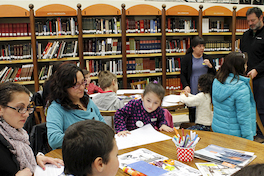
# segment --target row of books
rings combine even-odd
[[[118,60],[86,60],[86,69],[91,72],[90,73],[91,76],[97,76],[100,71],[105,71],[107,70],[117,75],[122,75],[122,60],[120,59]]]
[[[179,58],[172,57],[167,59],[166,60],[166,71],[169,72],[176,72],[181,70],[180,63],[181,63],[181,59]]]
[[[98,38],[92,38],[94,39],[90,39],[84,40],[84,48],[83,55],[88,56],[97,56],[112,55],[116,55],[121,54],[121,41],[117,41],[119,40],[116,38],[108,38],[104,39]]]
[[[168,17],[166,23],[166,32],[171,33],[181,32],[186,33],[197,32],[197,24],[196,20],[192,19],[181,18],[177,17]]]
[[[36,36],[46,36],[63,35],[77,35],[78,33],[77,23],[75,18],[71,17],[72,18],[61,18],[59,17],[55,19],[49,19],[45,21],[37,21],[35,24]]]
[[[161,53],[161,41],[159,40],[136,40],[133,38],[129,38],[129,41],[126,42],[126,53],[129,54],[142,54],[157,53]]]
[[[225,20],[212,20],[209,18],[203,18],[202,21],[202,31],[203,33],[216,32],[228,32],[230,31],[229,26],[228,24],[223,21]]]
[[[231,51],[231,43],[233,42],[229,41],[207,41],[205,45],[205,50],[203,51]]]
[[[223,56],[222,58],[214,58],[215,66],[216,70],[219,70],[222,65],[224,61],[224,60]]]
[[[117,34],[121,33],[120,19],[116,17],[110,18],[85,18],[85,16],[82,20],[83,24],[83,34]]]
[[[181,78],[167,78],[166,81],[166,90],[182,90],[182,85],[180,79]]]
[[[0,72],[0,77],[1,83],[6,82],[13,82],[26,81],[30,81],[33,71],[33,64],[26,64],[19,67],[9,67],[7,66],[3,68]]]
[[[146,19],[136,20],[133,18],[127,18],[126,21],[126,33],[157,33],[161,32],[161,20],[160,18],[152,19]]]
[[[135,60],[131,60],[127,61],[127,74],[147,73],[152,73],[161,72],[162,70],[161,59],[157,58],[135,58]]]
[[[241,40],[239,39],[238,38],[235,42],[235,50],[236,52],[240,52],[240,44]]]
[[[30,25],[29,23],[0,23],[0,37],[18,37],[27,36],[31,36],[31,32]]]
[[[189,36],[188,38],[178,39],[166,40],[166,53],[177,53],[186,52],[186,51],[190,46],[190,44],[191,40]]]
[[[249,27],[248,24],[247,20],[245,19],[236,19],[236,32],[243,32],[247,31]]]
[[[53,65],[45,66],[47,65],[43,66],[40,70],[39,75],[38,73],[39,77],[38,76],[39,80],[45,80],[49,78],[52,74]]]
[[[58,41],[48,42],[46,46],[41,43],[37,43],[38,57],[38,59],[50,59],[55,58],[72,57],[76,57],[77,55],[78,40],[66,41],[61,40],[63,41]],[[42,46],[42,45],[46,47],[44,49]]]
[[[32,51],[31,47],[31,43],[23,43],[25,44],[14,45],[10,44],[0,45],[1,46],[0,50],[1,48],[0,56],[0,60],[14,60],[27,59],[31,59],[31,55]]]

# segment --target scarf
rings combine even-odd
[[[32,150],[30,146],[29,137],[27,133],[24,129],[20,128],[21,129],[16,129],[11,126],[2,119],[0,121],[0,132],[3,136],[13,147],[13,149],[9,149],[16,157],[17,160],[20,165],[20,170],[22,170],[27,167],[31,170],[32,173],[34,173],[35,168],[37,164]]]

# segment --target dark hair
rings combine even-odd
[[[165,90],[161,84],[157,83],[152,83],[152,82],[148,84],[147,84],[143,94],[143,98],[147,93],[151,92],[155,93],[160,99],[162,101],[165,95]]]
[[[1,83],[0,86],[0,105],[3,107],[7,107],[7,104],[13,100],[13,93],[19,92],[20,93],[25,93],[29,95],[30,95],[30,91],[25,87],[23,85],[15,84],[17,83],[8,82],[4,82],[6,83]]]
[[[215,77],[214,75],[207,73],[209,74],[204,74],[199,77],[198,82],[198,88],[199,88],[201,92],[205,93],[209,93],[212,97],[212,84]]]
[[[254,8],[249,8],[246,13],[246,17],[247,16],[251,14],[255,13],[258,18],[262,15],[263,15],[262,10],[261,9],[257,7],[252,7]]]
[[[49,99],[51,103],[54,100],[62,106],[67,109],[79,109],[79,106],[74,104],[73,103],[70,99],[68,95],[67,89],[76,85],[77,78],[76,75],[79,71],[83,74],[82,70],[74,64],[69,63],[63,64],[62,64],[55,73],[53,79],[51,80],[50,89],[51,90]],[[84,95],[80,100],[84,107],[87,107],[88,102],[89,104],[89,99],[88,95],[84,94]]]
[[[250,176],[248,175],[253,176],[263,176],[264,174],[264,164],[253,164],[255,165],[250,165],[243,168],[231,176]]]
[[[70,126],[65,132],[64,138],[62,146],[62,154],[65,168],[64,169],[65,174],[72,174],[76,176],[85,176],[92,173],[92,165],[94,161],[97,157],[101,157],[103,162],[103,163],[107,164],[110,159],[109,155],[113,149],[114,145],[114,132],[112,128],[106,124],[102,122],[94,120],[87,120],[83,121],[80,121]]]
[[[195,47],[200,44],[204,44],[205,46],[205,42],[203,38],[199,36],[195,36],[191,41],[191,44],[189,48],[187,49],[186,54],[192,53],[193,51],[192,47]]]
[[[88,70],[84,69],[82,69],[84,76],[90,73]]]
[[[246,53],[232,52],[231,51],[224,59],[224,60],[223,64],[220,69],[217,73],[216,76],[217,80],[223,84],[230,73],[233,73],[234,75],[233,79],[231,81],[235,78],[237,78],[239,81],[239,75],[244,76],[245,74],[245,65],[247,62],[248,58]]]
[[[104,90],[109,87],[111,86],[113,80],[117,81],[117,76],[109,71],[100,71],[98,77],[98,81],[99,85],[102,89],[103,90]]]

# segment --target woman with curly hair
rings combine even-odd
[[[86,83],[84,78],[84,74],[80,68],[73,64],[66,63],[60,66],[54,75],[51,81],[50,90],[51,88],[50,99],[51,104],[48,108],[47,117],[47,132],[49,145],[53,148],[51,149],[61,148],[63,140],[65,130],[71,125],[76,122],[88,119],[92,119],[100,121],[105,122],[103,117],[102,117],[98,108],[89,97],[84,91]]]

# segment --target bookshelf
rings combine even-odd
[[[204,53],[218,57],[223,56],[236,49],[237,41],[243,34],[243,31],[239,31],[241,23],[245,24],[245,16],[246,12],[251,6],[242,7],[240,5],[237,12],[237,6],[233,6],[233,10],[223,5],[206,4],[206,9],[200,4],[198,9],[196,5],[180,4],[176,5],[169,3],[168,10],[164,4],[159,8],[155,5],[132,3],[127,10],[125,4],[121,4],[121,8],[117,8],[114,4],[99,4],[87,5],[82,9],[82,5],[78,4],[76,9],[67,5],[59,4],[51,4],[40,7],[34,12],[34,6],[29,4],[29,10],[13,5],[0,5],[0,23],[5,23],[7,20],[15,23],[17,19],[24,21],[31,27],[31,36],[14,36],[12,37],[0,36],[0,43],[19,43],[30,43],[32,48],[32,57],[19,60],[0,60],[0,69],[6,65],[11,66],[16,65],[29,64],[33,63],[34,67],[33,77],[31,81],[24,81],[19,83],[26,85],[34,85],[37,92],[39,88],[39,84],[43,84],[44,80],[38,80],[38,73],[44,65],[48,65],[49,62],[69,61],[80,62],[80,68],[86,68],[86,61],[102,62],[103,63],[110,61],[122,61],[122,74],[118,75],[118,78],[123,79],[123,87],[127,88],[129,79],[137,78],[156,77],[161,77],[162,84],[165,88],[167,78],[176,77],[181,73],[179,71],[171,72],[167,72],[167,60],[173,58],[179,58],[185,55],[184,51],[176,51],[168,52],[166,46],[166,41],[170,41],[183,38],[190,39],[197,35],[202,36],[207,40],[213,40],[230,41],[232,48],[228,51],[224,50],[208,51]],[[59,41],[78,41],[78,48],[76,52],[78,55],[55,58],[38,59],[38,43],[45,43]],[[67,19],[71,17],[75,19],[76,29],[74,35],[38,35],[35,30],[37,21],[38,22],[56,18]],[[154,73],[139,73],[127,74],[127,61],[142,59],[155,60],[156,57],[161,63],[162,71]],[[115,17],[121,23],[119,32],[100,33],[87,32],[85,19],[100,19],[111,20]],[[86,41],[94,41],[113,40],[115,39],[124,44],[119,48],[121,52],[114,54],[90,54],[86,47]],[[149,52],[137,52],[127,53],[127,47],[125,43],[132,40],[137,41],[160,40],[160,51]],[[159,20],[160,25],[157,31],[153,32],[135,32],[135,26],[131,29],[127,30],[127,21],[139,21],[144,19],[149,20]],[[184,18],[192,21],[195,20],[195,24],[196,31],[183,32],[178,30],[168,31],[168,18],[175,19],[179,19]],[[210,18],[224,22],[224,24],[229,24],[228,31],[208,32],[203,32],[202,22],[203,18]],[[97,76],[91,78],[96,81]]]

